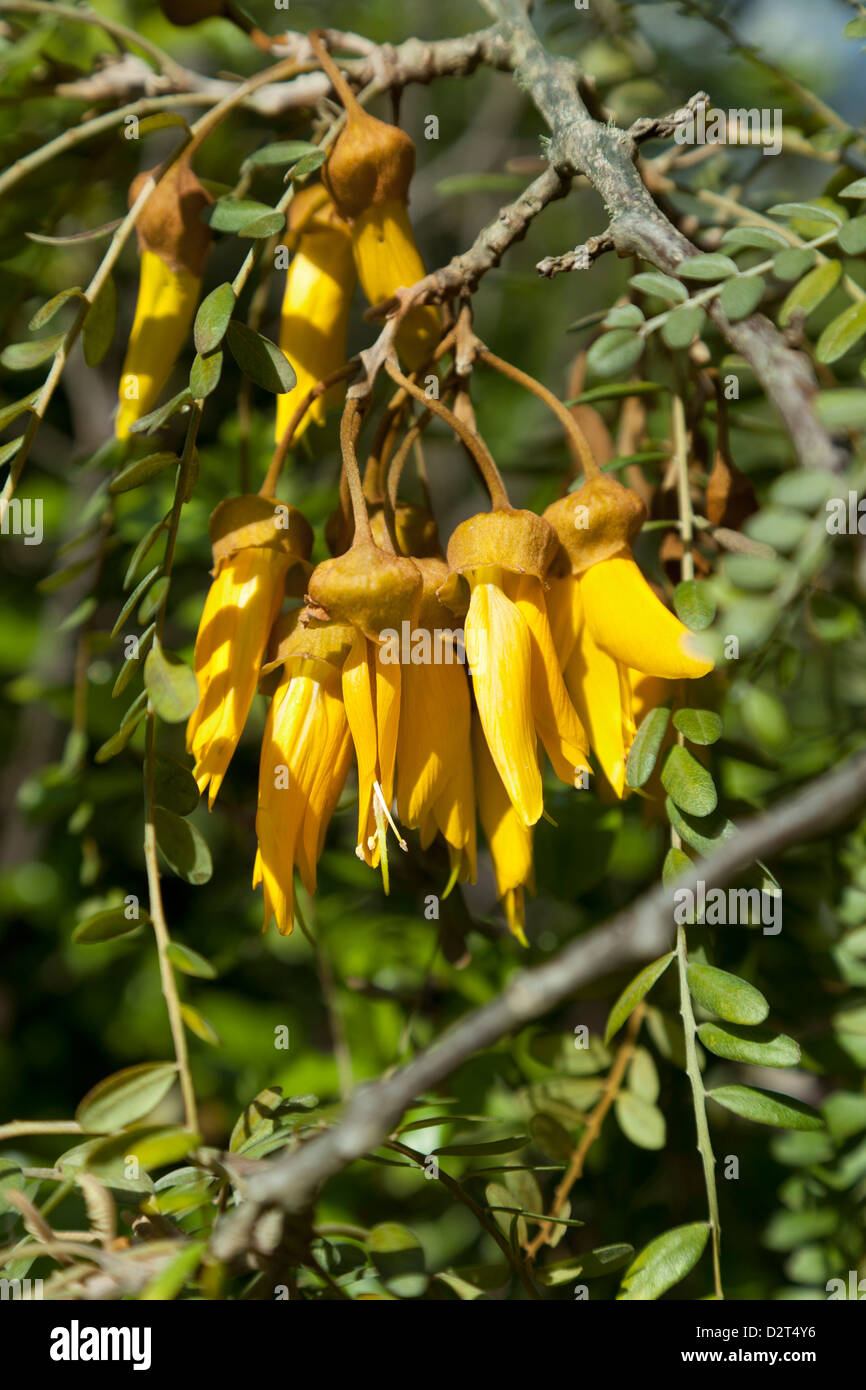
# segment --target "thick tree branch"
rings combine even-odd
[[[499,997],[467,1015],[430,1048],[384,1079],[363,1085],[354,1092],[339,1123],[248,1177],[242,1209],[223,1223],[213,1239],[216,1256],[229,1261],[256,1248],[255,1228],[263,1212],[272,1207],[293,1215],[304,1212],[324,1183],[383,1142],[415,1098],[440,1084],[467,1059],[528,1022],[549,1012],[591,982],[621,968],[644,964],[670,947],[674,885],[661,886],[604,924],[581,936],[543,965],[516,975]],[[699,878],[709,886],[724,886],[733,876],[759,859],[770,858],[789,847],[811,840],[839,824],[866,803],[866,752],[861,752],[793,797],[747,823],[674,886],[695,888]]]
[[[593,119],[576,86],[574,64],[549,55],[536,35],[521,0],[481,0],[485,8],[499,24],[509,48],[518,82],[526,89],[552,133],[547,157],[563,175],[583,173],[601,196],[610,219],[609,235],[619,256],[636,255],[668,273],[675,274],[680,263],[697,251],[656,205],[636,166],[637,144],[631,133]],[[783,420],[802,465],[839,471],[846,457],[811,407],[818,387],[807,359],[789,348],[768,319],[759,313],[732,324],[715,300],[708,307],[708,313],[729,344],[746,358]]]

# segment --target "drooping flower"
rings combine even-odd
[[[589,769],[587,737],[566,691],[554,645],[544,597],[544,579],[556,549],[556,538],[549,524],[531,512],[499,508],[464,521],[452,535],[447,551],[450,568],[467,579],[472,594],[465,622],[467,654],[480,721],[495,766],[514,808],[527,827],[538,821],[543,811],[542,785],[537,750],[539,735],[558,777],[571,786],[584,786]]]
[[[353,253],[361,286],[371,305],[387,300],[400,288],[408,288],[424,277],[425,271],[408,215],[408,192],[415,165],[415,144],[407,133],[374,117],[360,106],[352,91],[314,34],[314,47],[345,107],[347,122],[331,149],[322,177],[341,216],[351,224]],[[396,348],[412,371],[433,353],[439,336],[439,314],[433,306],[415,306],[404,316],[396,335]]]
[[[189,334],[198,303],[201,279],[213,235],[200,216],[213,200],[192,172],[188,153],[180,156],[162,179],[141,212],[137,225],[140,260],[140,276],[137,304],[119,385],[119,407],[115,423],[116,438],[127,438],[132,424],[154,408]],[[142,173],[132,183],[128,197],[132,206],[150,173]]]
[[[199,702],[187,725],[187,746],[195,758],[194,776],[202,793],[209,788],[209,806],[213,804],[242,731],[253,700],[268,639],[284,597],[285,578],[292,565],[308,561],[312,546],[312,532],[301,512],[271,499],[251,495],[226,500],[217,507],[209,520],[214,562],[213,581],[207,597],[195,645],[194,667],[199,687]]]
[[[279,344],[294,367],[297,380],[292,390],[277,397],[276,438],[279,442],[305,396],[313,386],[340,368],[345,361],[348,324],[352,295],[356,279],[349,226],[341,219],[324,186],[318,184],[296,194],[289,208],[289,229],[295,250],[287,272],[280,324]],[[312,402],[294,431],[296,441],[312,421],[323,426],[327,409],[340,401],[341,391],[339,385]]]
[[[565,553],[565,572],[552,580],[552,602],[558,654],[565,673],[565,681],[607,779],[618,796],[626,794],[625,765],[647,697],[664,693],[657,685],[647,685],[648,678],[665,681],[700,677],[712,669],[712,663],[691,648],[691,634],[654,594],[633,558],[631,545],[645,519],[645,507],[636,494],[611,477],[599,474],[590,478],[581,488],[549,506],[544,514],[556,532]]]
[[[359,804],[357,855],[374,868],[382,863],[387,889],[386,831],[391,819],[402,688],[401,665],[382,660],[382,631],[400,631],[403,620],[413,623],[421,593],[422,577],[411,559],[385,553],[370,538],[357,535],[351,547],[340,556],[320,563],[311,575],[308,586],[309,599],[314,615],[351,625],[355,634],[342,671],[342,693],[357,760]]]
[[[407,642],[408,631],[388,636],[392,651],[382,645],[382,660],[394,656],[401,661],[402,693],[397,752],[397,814],[402,824],[419,830],[422,848],[427,848],[439,831],[448,847],[453,879],[474,881],[476,853],[475,800],[470,737],[471,700],[454,614],[437,597],[436,590],[448,579],[448,568],[443,559],[415,557],[414,562],[422,574],[423,588],[416,626]]]
[[[472,719],[472,748],[480,821],[491,852],[498,895],[502,902],[509,928],[523,945],[528,945],[525,934],[525,889],[534,892],[534,870],[532,852],[533,828],[527,825],[515,809],[493,761],[480,721]]]
[[[309,894],[316,891],[317,865],[330,819],[343,788],[351,761],[352,745],[341,689],[341,670],[353,639],[353,629],[341,624],[301,624],[299,609],[278,623],[272,640],[276,647],[275,658],[262,669],[267,672],[281,667],[279,682],[269,708],[261,750],[256,828],[258,843],[252,886],[263,885],[265,929],[274,917],[280,934],[290,934],[294,919],[294,873],[296,865]]]

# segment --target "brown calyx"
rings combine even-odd
[[[636,493],[608,475],[602,474],[586,482],[577,490],[551,504],[544,513],[566,554],[572,573],[579,574],[595,564],[612,557],[631,547],[646,518],[646,508]]]
[[[209,530],[213,551],[214,565],[245,548],[274,548],[292,556],[298,561],[308,561],[312,550],[313,532],[301,511],[275,500],[254,493],[224,500],[215,509],[210,518]]]
[[[370,541],[361,540],[340,556],[322,562],[314,569],[309,582],[307,600],[315,616],[353,625],[375,641],[383,629],[399,629],[402,620],[413,620],[422,591],[422,577],[412,559],[387,554]]]
[[[497,566],[514,573],[531,575],[543,581],[557,550],[556,536],[549,521],[528,510],[502,508],[479,514],[460,524],[452,534],[447,549],[448,564],[452,570],[460,574],[482,567]]]
[[[158,255],[174,272],[185,270],[198,277],[202,275],[212,240],[212,230],[201,220],[201,213],[215,201],[200,182],[191,168],[189,151],[179,157],[160,181],[144,207],[137,221],[137,234],[140,252],[146,250]],[[146,181],[156,173],[156,169],[140,173],[133,181],[129,191],[129,205],[134,203]]]
[[[372,206],[394,200],[407,202],[409,187],[415,166],[415,146],[410,136],[398,127],[390,125],[372,116],[355,103],[354,107],[347,110],[347,123],[335,143],[322,173],[323,180],[343,218],[353,219]]]

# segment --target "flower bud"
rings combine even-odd
[[[598,563],[629,551],[646,517],[646,508],[636,493],[608,475],[601,474],[588,480],[576,491],[550,505],[543,514],[555,532],[568,558],[572,573],[579,574]]]
[[[403,620],[412,621],[421,595],[422,583],[421,574],[411,559],[388,554],[369,542],[360,542],[338,557],[321,562],[312,573],[308,588],[308,599],[311,606],[335,621],[352,624],[375,642],[382,629],[398,629]]]
[[[457,527],[449,540],[447,555],[450,568],[461,574],[491,567],[532,576],[543,581],[557,550],[556,536],[548,521],[528,510],[496,509],[469,518]]]

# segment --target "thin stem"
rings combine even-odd
[[[628,1023],[625,1036],[619,1047],[601,1096],[593,1109],[564,1175],[556,1189],[550,1211],[550,1218],[556,1217],[562,1209],[574,1185],[582,1176],[586,1158],[601,1132],[604,1119],[617,1097],[628,1065],[632,1057],[646,1010],[642,1001],[633,1012]],[[533,1259],[542,1245],[547,1243],[555,1224],[553,1220],[546,1220],[527,1249],[527,1260]]]
[[[296,431],[311,404],[333,386],[355,375],[360,367],[359,359],[353,358],[334,372],[311,387],[299,403],[273,453],[266,476],[260,490],[260,496],[273,497],[281,472]]]
[[[349,492],[354,520],[354,541],[373,545],[374,543],[355,447],[362,421],[362,415],[357,397],[348,396],[341,420],[340,440],[343,463],[343,472]]]
[[[389,375],[411,395],[445,421],[461,441],[476,463],[489,494],[493,509],[511,510],[511,504],[502,478],[490,452],[481,437],[472,431],[450,410],[434,398],[428,397],[425,392],[402,373],[394,360],[390,358],[383,363]]]
[[[671,410],[673,454],[676,467],[680,533],[683,549],[681,561],[681,579],[686,580],[694,579],[694,559],[692,549],[694,522],[689,480],[686,424],[683,400],[678,394],[672,397]]]
[[[695,1038],[696,1027],[687,980],[688,957],[685,927],[681,923],[677,928],[677,954],[680,1001],[680,1014],[682,1018],[686,1056],[686,1069],[691,1087],[697,1137],[697,1146],[701,1157],[710,1223],[715,1296],[719,1299],[724,1299],[720,1260],[720,1223],[715,1171],[715,1163],[706,1112],[706,1096],[697,1055]]]
[[[194,1133],[198,1132],[197,1107],[189,1060],[186,1034],[175,975],[167,952],[171,942],[163,903],[159,870],[155,818],[155,748],[156,714],[150,697],[147,705],[144,771],[145,815],[144,850],[148,884],[149,906],[158,955],[162,990],[167,1009],[180,1081],[187,1127]],[[173,506],[168,526],[168,536],[162,574],[169,576],[172,567],[180,517],[201,416],[201,402],[196,401],[193,406],[178,470]],[[168,592],[167,586],[156,617],[157,629],[154,641],[155,646],[161,642]]]
[[[580,461],[586,479],[600,475],[601,471],[584,434],[570,410],[542,383],[513,364],[492,353],[484,344],[477,342],[476,352],[480,359],[509,379],[524,387],[545,403],[558,418],[572,441]]]
[[[364,114],[350,85],[333,60],[324,43],[324,31],[315,30],[309,32],[307,36],[319,63],[338,95],[347,113],[357,117]]]

